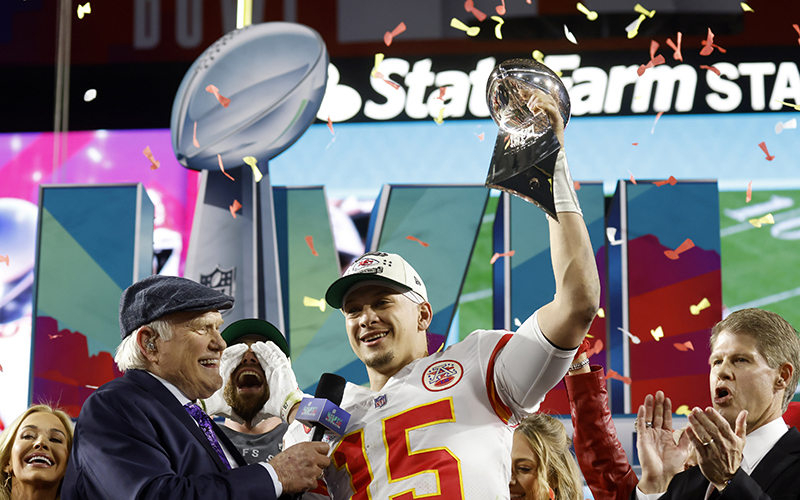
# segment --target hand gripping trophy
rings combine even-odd
[[[527,200],[538,206],[554,219],[558,220],[553,191],[553,176],[558,152],[561,145],[552,128],[547,114],[536,106],[534,92],[538,89],[554,99],[566,126],[570,116],[570,100],[566,89],[557,75],[545,65],[533,60],[523,59],[512,59],[500,63],[491,73],[487,86],[487,102],[492,118],[498,124],[499,129],[492,160],[485,184],[488,187],[503,190]]]

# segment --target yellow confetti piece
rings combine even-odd
[[[681,415],[686,416],[690,415],[691,411],[687,405],[680,405],[675,412],[676,415]]]
[[[541,51],[537,50],[532,51],[532,57],[538,62],[542,64],[544,64],[544,55]]]
[[[461,30],[466,32],[467,35],[473,37],[479,34],[481,28],[476,26],[474,27],[470,27],[466,25],[462,22],[456,18],[452,18],[450,24],[451,27]]]
[[[324,312],[326,307],[326,302],[322,299],[315,299],[304,295],[303,301],[303,305],[307,307],[315,307],[319,308],[321,312]]]
[[[699,304],[695,305],[690,305],[690,311],[692,315],[699,315],[702,310],[707,308],[711,305],[708,299],[707,298],[703,298]]]
[[[252,167],[254,177],[256,182],[259,182],[263,176],[259,169],[257,165],[257,159],[251,156],[243,157],[244,162]]]
[[[774,224],[774,218],[771,213],[759,218],[749,219],[748,222],[759,229],[762,225],[769,224]]]
[[[754,11],[747,3],[741,2],[740,4],[744,12],[754,12]]]
[[[371,71],[371,75],[372,77],[376,77],[376,72],[378,69],[380,64],[383,60],[385,56],[383,53],[379,53],[375,54],[375,62],[373,70]]]
[[[89,14],[91,13],[91,9],[90,2],[88,2],[84,5],[80,5],[80,3],[77,8],[77,15],[78,19],[83,19],[84,15]]]
[[[664,334],[661,326],[658,326],[655,330],[651,330],[651,334],[656,341],[658,341],[665,336],[664,335]]]
[[[497,22],[498,23],[495,27],[495,34],[498,39],[502,39],[502,37],[501,28],[504,23],[504,21],[501,17],[497,16],[491,16],[491,19]]]
[[[626,27],[627,36],[630,40],[638,35],[638,30],[641,24],[644,20],[646,16],[642,13],[638,18],[638,19]]]
[[[434,120],[437,124],[441,125],[443,123],[444,119],[444,107],[443,107],[441,108],[440,109],[438,115]]]
[[[603,308],[599,308],[597,312],[597,316],[601,318],[605,318],[605,313]]]
[[[589,10],[589,9],[582,4],[583,3],[578,2],[577,4],[577,8],[581,13],[585,14],[588,20],[592,21],[597,20],[598,16],[597,12]]]
[[[782,101],[776,100],[775,101],[780,103],[786,106],[793,108],[798,111],[800,111],[800,104],[794,104]]]
[[[650,18],[653,18],[656,12],[655,10],[649,11],[639,4],[636,4],[634,8],[635,11],[640,14],[645,15]]]

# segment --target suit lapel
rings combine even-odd
[[[216,464],[220,471],[224,471],[228,470],[196,422],[170,391],[158,380],[143,370],[128,370],[124,376],[144,389],[148,392],[152,394],[154,400],[162,405],[195,437],[206,450]],[[216,435],[222,434],[213,423]],[[239,453],[232,453],[235,457]],[[231,446],[228,450],[236,448]],[[230,444],[230,440],[226,441]]]
[[[787,467],[800,458],[800,433],[797,429],[793,427],[782,436],[781,438],[765,456],[751,475],[752,479],[761,486],[762,490],[767,491],[770,486]]]

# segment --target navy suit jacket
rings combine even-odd
[[[125,375],[102,386],[85,401],[77,422],[72,450],[61,492],[61,500],[103,499],[224,500],[275,499],[275,490],[269,473],[261,464],[247,465],[230,440],[214,425],[218,439],[236,458],[239,468],[228,470],[193,419],[163,384],[148,373],[138,370],[128,370]]]
[[[795,500],[800,499],[800,433],[794,426],[776,443],[750,475],[739,469],[730,483],[720,495],[719,500]],[[704,500],[709,482],[703,475],[699,467],[696,466],[675,476],[670,483],[667,492],[658,500]],[[636,500],[636,491],[631,494],[631,500]]]

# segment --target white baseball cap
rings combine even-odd
[[[328,289],[325,296],[327,303],[337,309],[341,309],[346,295],[357,285],[365,281],[374,281],[376,285],[383,282],[392,289],[399,289],[405,292],[413,292],[421,296],[424,302],[428,302],[426,288],[418,273],[400,255],[382,252],[369,252],[355,260],[344,273],[342,277],[335,281]]]

